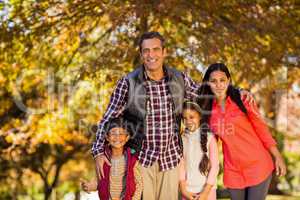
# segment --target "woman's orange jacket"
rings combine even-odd
[[[240,189],[258,184],[265,180],[272,172],[274,168],[273,160],[268,150],[271,146],[276,145],[275,141],[272,137],[270,132],[266,124],[260,115],[256,105],[250,105],[246,101],[243,102],[247,110],[247,115],[242,112],[236,104],[232,101],[230,97],[227,97],[225,101],[225,109],[222,109],[214,99],[210,121],[210,125],[212,132],[220,138],[222,142],[224,161],[224,175],[223,179],[225,187],[230,188]]]

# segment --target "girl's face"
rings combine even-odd
[[[215,96],[219,99],[225,99],[226,97],[226,95],[227,89],[230,83],[230,80],[223,71],[215,71],[210,74],[209,81],[208,83],[211,89]]]
[[[126,143],[129,139],[129,135],[128,134],[124,128],[115,127],[115,128],[110,129],[110,130],[106,139],[108,141],[112,148],[123,148]]]
[[[183,112],[183,121],[186,128],[191,132],[192,132],[199,128],[200,126],[200,121],[201,117],[199,113],[195,110],[191,109],[184,109]]]

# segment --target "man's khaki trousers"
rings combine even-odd
[[[178,195],[179,175],[178,165],[176,168],[170,170],[164,171],[159,171],[159,167],[158,162],[154,162],[152,166],[147,168],[143,167],[142,168],[143,184],[144,182],[143,193],[143,200],[178,200]]]

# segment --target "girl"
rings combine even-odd
[[[203,84],[199,91],[204,100],[201,104],[204,110],[209,112],[204,117],[209,121],[211,130],[222,140],[223,153],[224,157],[224,184],[229,190],[232,200],[262,200],[266,198],[274,167],[270,153],[275,157],[275,166],[277,175],[285,175],[286,171],[286,166],[276,146],[276,143],[272,137],[266,125],[260,116],[257,107],[246,102],[241,99],[239,91],[231,85],[231,76],[226,66],[221,63],[211,64],[207,70],[203,79]]]
[[[136,156],[132,154],[131,149],[125,146],[130,136],[129,134],[130,130],[133,130],[132,124],[126,121],[122,118],[115,118],[108,123],[107,126],[108,133],[106,139],[108,143],[107,147],[105,148],[105,152],[106,157],[110,160],[111,166],[105,164],[103,169],[104,171],[104,176],[99,180],[98,185],[96,180],[90,182],[82,181],[81,185],[83,190],[87,192],[94,191],[98,189],[99,198],[102,200],[140,200],[142,191],[142,179],[139,165],[138,164]]]
[[[217,144],[214,136],[210,133],[208,128],[208,124],[204,122],[201,118],[201,110],[199,106],[196,102],[186,101],[183,106],[183,119],[185,127],[185,132],[182,137],[183,143],[184,155],[182,160],[180,164],[180,188],[183,199],[194,200],[216,200],[216,181],[219,169],[219,165]]]

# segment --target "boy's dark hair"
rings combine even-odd
[[[122,114],[122,116],[115,118],[111,119],[110,121],[105,124],[105,131],[107,135],[112,128],[116,128],[116,127],[120,128],[124,128],[129,134],[130,135],[130,139],[127,141],[126,146],[136,151],[134,152],[137,153],[141,150],[141,148],[143,139],[144,141],[145,135],[140,132],[141,130],[140,129],[142,124],[138,124],[135,120],[131,119],[131,117],[126,115],[125,118]]]
[[[117,127],[117,128],[121,128],[125,129],[127,133],[131,136],[135,135],[134,134],[134,128],[132,123],[122,117],[116,117],[118,118],[114,118],[110,120],[110,121],[106,123],[105,128],[107,135],[108,135],[110,130]]]
[[[147,39],[151,39],[155,38],[160,40],[161,42],[161,46],[163,50],[165,46],[165,40],[163,36],[158,32],[151,31],[153,32],[146,32],[143,34],[142,35],[140,38],[139,43],[139,49],[141,53],[142,49],[142,45],[143,41]]]

